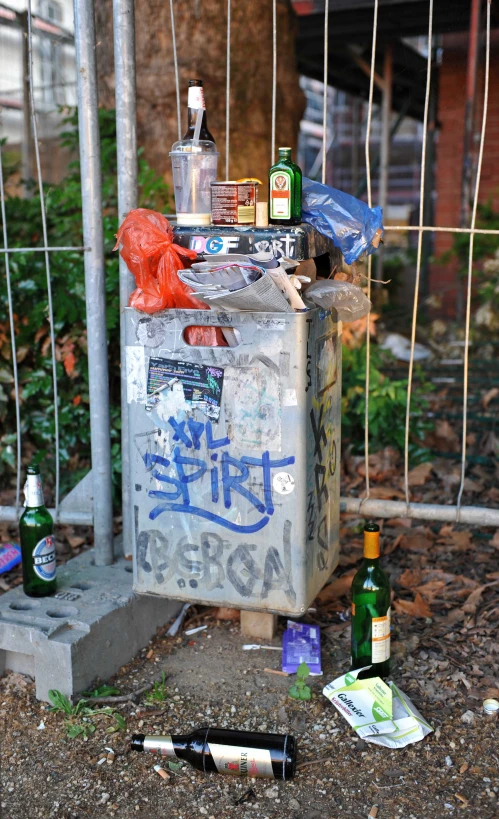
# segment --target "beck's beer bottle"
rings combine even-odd
[[[207,122],[206,108],[204,96],[203,81],[198,79],[189,79],[188,96],[188,113],[187,130],[183,136],[183,140],[188,139],[193,139],[195,128],[198,108],[204,109],[199,140],[209,140],[215,143],[214,137],[208,129]]]
[[[294,776],[296,761],[296,742],[293,736],[203,727],[185,735],[147,736],[143,734],[136,734],[132,736],[131,749],[139,752],[148,751],[162,756],[185,760],[198,770],[243,777],[255,777],[287,780]]]
[[[25,494],[25,509],[21,517],[19,524],[23,571],[23,587],[26,594],[33,597],[41,597],[53,594],[56,590],[56,559],[52,517],[45,507],[39,466],[28,466],[27,471],[27,479],[24,490]]]

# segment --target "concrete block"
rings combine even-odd
[[[263,640],[270,640],[275,636],[277,627],[277,615],[273,613],[242,610],[240,619],[241,625],[241,633],[245,636]]]
[[[97,678],[105,680],[133,658],[161,626],[177,614],[181,606],[180,602],[149,596],[138,596],[132,591],[132,563],[121,557],[110,567],[94,567],[93,550],[77,556],[57,571],[58,587],[56,594],[45,598],[26,597],[21,585],[0,597],[0,674],[10,669],[35,677],[37,699],[48,701],[48,689],[55,688],[68,696],[81,692]]]

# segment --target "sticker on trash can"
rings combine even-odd
[[[175,379],[181,383],[183,389],[185,401],[194,408],[198,408],[209,418],[214,421],[218,421],[220,416],[224,371],[220,368],[162,358],[150,358],[147,385],[148,398],[157,396],[159,402],[162,391],[167,391],[170,385]]]
[[[292,475],[286,472],[279,472],[274,476],[273,481],[273,488],[278,494],[285,495],[292,493],[295,487],[295,481]]]

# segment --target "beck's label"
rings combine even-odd
[[[270,174],[270,214],[271,218],[284,219],[291,219],[291,200],[290,179],[289,175],[278,170]]]
[[[275,778],[273,771],[270,752],[265,749],[259,749],[219,744],[208,742],[208,747],[219,773],[243,777],[268,778]]]
[[[54,580],[56,575],[56,559],[54,537],[53,535],[48,535],[37,543],[32,555],[33,565],[35,573],[39,578],[47,582]]]
[[[390,658],[390,610],[389,608],[385,616],[372,619],[372,662],[375,663],[383,662]]]

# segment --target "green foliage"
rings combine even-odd
[[[112,717],[116,724],[107,728],[107,733],[113,733],[119,730],[126,730],[126,722],[122,715],[110,707],[100,708],[93,708],[89,706],[87,700],[82,698],[74,706],[67,697],[58,690],[52,689],[48,693],[52,706],[49,710],[56,713],[62,713],[66,716],[64,723],[68,737],[73,738],[80,736],[86,739],[91,734],[95,732],[96,728],[94,721],[102,717]],[[103,686],[90,694],[94,697],[110,695],[110,692],[117,692],[117,689],[107,686]],[[102,692],[97,695],[97,691]],[[106,692],[102,693],[105,688]]]
[[[83,692],[83,696],[88,698],[103,697],[115,696],[120,694],[120,690],[115,687],[107,685],[103,685],[93,690]]]
[[[304,661],[298,666],[297,673],[297,680],[290,688],[288,693],[291,698],[302,700],[310,700],[312,696],[311,689],[305,682],[310,674],[309,666]]]
[[[380,450],[386,446],[393,446],[403,451],[404,447],[407,389],[407,379],[393,380],[381,372],[384,361],[382,354],[377,345],[371,342],[370,369],[369,426],[372,452]],[[358,454],[364,452],[365,405],[366,349],[364,345],[352,349],[343,345],[343,359],[342,434],[353,446],[353,451]],[[428,460],[429,452],[422,444],[425,433],[431,426],[424,418],[424,412],[428,404],[424,396],[433,388],[419,375],[417,381],[413,381],[411,401],[411,417],[409,451],[410,460],[412,465]]]
[[[146,701],[153,703],[160,703],[165,702],[168,696],[166,690],[166,678],[164,670],[161,676],[161,681],[157,681],[155,682],[152,690],[148,692],[145,696]]]
[[[58,389],[61,456],[61,487],[63,494],[88,472],[90,464],[90,425],[83,253],[79,251],[50,253]],[[54,422],[51,349],[47,313],[47,282],[44,253],[12,253],[9,258],[16,327],[16,340],[21,400],[23,455],[26,459],[36,452],[36,461],[43,462],[44,476],[50,478],[55,472]],[[116,167],[116,138],[114,112],[100,109],[99,115],[102,163],[102,186],[105,265],[106,312],[109,356],[113,477],[117,498],[121,478],[120,425],[119,284],[118,253],[113,251],[118,224]],[[79,162],[74,160],[69,165],[67,174],[59,184],[44,186],[48,240],[50,246],[83,246]],[[15,405],[12,397],[13,379],[6,288],[2,286],[0,294],[0,481],[7,485],[15,467]],[[36,190],[31,200],[9,195],[6,201],[6,216],[9,247],[43,246],[40,198]],[[139,156],[139,200],[141,206],[161,210],[169,205],[169,188]],[[78,146],[77,113],[70,113],[64,120],[66,129],[61,136],[61,145],[76,156]],[[0,280],[5,280],[5,262],[3,256],[0,260]],[[7,174],[18,170],[12,160],[7,167]]]

